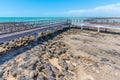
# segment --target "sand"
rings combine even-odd
[[[120,35],[104,33],[99,33],[92,31],[88,31],[86,30],[82,31],[78,29],[74,29],[72,30],[64,36],[63,40],[68,46],[69,44],[69,53],[74,54],[72,55],[81,56],[79,57],[81,58],[76,61],[78,70],[77,68],[76,73],[77,79],[75,80],[120,80],[120,42]]]

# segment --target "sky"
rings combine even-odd
[[[120,0],[0,0],[0,17],[102,17],[100,16],[104,17],[119,16],[120,16]]]

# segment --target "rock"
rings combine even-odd
[[[5,77],[7,77],[9,73],[8,71],[5,71],[4,74]]]
[[[0,78],[0,80],[6,80],[4,78]]]
[[[102,58],[101,61],[102,62],[108,62],[110,60],[106,58]]]
[[[61,73],[58,73],[58,77],[59,79],[62,75],[63,77],[65,76]]]
[[[37,80],[48,80],[41,74],[39,74],[37,78]]]
[[[43,45],[40,47],[42,47],[42,51],[45,51],[46,49],[47,48]]]
[[[53,56],[53,54],[52,53],[47,51],[46,54],[48,57],[48,58],[52,58]]]
[[[0,53],[3,52],[6,50],[2,47],[0,47]],[[0,54],[0,55],[1,55],[2,54]]]
[[[44,65],[44,68],[49,69],[51,70],[52,64],[50,62],[46,62]]]
[[[65,71],[62,73],[66,76],[73,76],[73,74],[67,71]]]
[[[0,77],[2,77],[4,72],[2,71],[0,71]]]
[[[37,66],[36,68],[38,71],[42,71],[44,69],[44,65],[39,65],[41,66]]]
[[[31,77],[34,77],[38,75],[38,73],[35,69],[34,71],[31,71],[30,74]]]
[[[58,59],[59,55],[54,53],[53,55],[56,59],[57,57]]]
[[[56,78],[51,76],[50,76],[46,79],[49,80],[56,80]]]
[[[14,77],[18,76],[17,75],[17,71],[15,71],[10,74]]]
[[[54,73],[56,74],[60,73],[59,69],[56,67],[52,66],[51,68]]]
[[[67,53],[65,52],[69,49],[65,48],[62,48],[61,51],[63,53]]]
[[[21,75],[22,76],[19,76],[17,80],[25,80],[25,76]]]
[[[10,47],[8,48],[13,48],[17,46],[15,45],[14,41],[10,41],[8,45]]]
[[[54,54],[61,55],[62,53],[63,52],[59,50],[61,49],[57,50],[54,52]]]
[[[69,65],[68,70],[73,71],[76,69],[74,65],[70,64],[69,63],[68,67]]]
[[[27,68],[25,69],[34,70],[34,64],[30,64],[32,65],[26,66]]]
[[[14,77],[18,76],[17,75],[16,67],[17,68],[15,65],[13,65],[9,72],[9,74],[10,74]],[[13,64],[15,64],[14,62]]]
[[[27,69],[29,67],[27,65],[29,64],[24,63],[26,64],[21,65],[20,67],[23,69]]]
[[[57,80],[67,80],[62,76],[59,76],[61,77]]]
[[[68,67],[66,61],[62,59],[59,59],[59,64],[63,69],[68,70]]]
[[[44,73],[48,75],[48,78],[50,76],[54,77],[55,76],[53,72],[51,72],[53,71],[47,68],[44,70],[43,71]]]
[[[62,56],[62,59],[66,60],[70,60],[68,56],[67,55],[63,55],[65,56]]]
[[[30,76],[25,76],[25,80],[35,80]]]

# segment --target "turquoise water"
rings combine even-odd
[[[64,19],[61,17],[0,17],[0,22],[7,22],[20,21],[28,21],[41,20],[48,20],[61,19],[61,18]]]
[[[61,19],[59,20],[64,19],[62,20],[67,19],[74,19],[72,20],[77,19],[87,19],[84,17],[0,17],[0,22],[16,22],[23,21],[21,22],[26,21],[32,21],[36,20],[34,21],[41,20],[52,20]],[[120,19],[111,19],[110,18],[109,23],[110,21],[113,22],[113,20],[117,22],[120,22]],[[88,19],[89,19],[89,18],[88,17]]]

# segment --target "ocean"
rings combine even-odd
[[[78,19],[88,19],[93,17],[0,17],[0,22],[18,22],[31,21],[44,20],[54,20],[58,19],[62,20],[67,19],[73,19],[73,21],[71,22],[73,22]],[[109,22],[114,22],[112,21],[119,22],[120,22],[120,19],[112,18],[114,19],[109,19],[108,18]],[[101,18],[100,21],[102,20]],[[75,19],[75,20],[74,21],[74,19]]]
[[[62,18],[63,19],[64,18],[65,20],[65,17],[0,17],[0,22],[10,22],[23,21],[32,21],[37,20],[35,21],[40,20],[48,20],[61,19]]]

